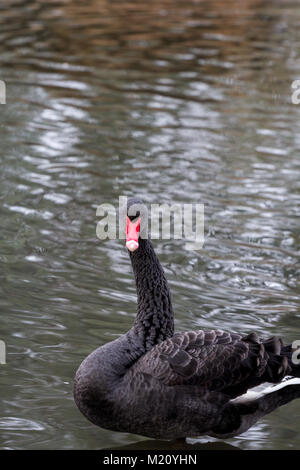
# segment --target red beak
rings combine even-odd
[[[138,239],[139,239],[140,229],[140,224],[141,220],[138,217],[137,221],[133,222],[127,216],[127,220],[126,241],[126,246],[128,250],[132,252],[136,250],[139,246]]]

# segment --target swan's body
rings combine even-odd
[[[164,273],[150,241],[140,239],[137,248],[130,255],[137,287],[138,307],[136,319],[132,328],[118,339],[99,348],[89,355],[80,366],[75,377],[74,390],[75,402],[83,414],[96,425],[116,431],[129,432],[155,438],[172,439],[206,434],[217,437],[229,437],[245,431],[261,417],[282,405],[300,396],[300,379],[294,379],[278,388],[272,389],[267,393],[243,399],[242,395],[249,389],[265,382],[278,383],[288,374],[300,377],[300,367],[293,364],[291,360],[292,350],[290,346],[283,346],[281,340],[277,338],[262,340],[254,333],[247,336],[219,331],[193,331],[174,334],[173,312],[169,290]]]

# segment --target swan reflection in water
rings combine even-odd
[[[171,441],[155,440],[151,439],[137,442],[122,446],[111,447],[110,449],[105,448],[100,450],[102,450],[163,450],[176,450],[178,451],[183,450],[191,452],[201,450],[242,450],[238,447],[222,441],[218,441],[201,443],[196,443],[192,444],[187,442],[183,439],[179,439]]]

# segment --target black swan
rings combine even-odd
[[[74,385],[74,399],[81,412],[93,423],[106,429],[143,435],[153,438],[174,439],[206,435],[222,438],[232,437],[245,431],[264,415],[300,396],[300,370],[300,366],[292,363],[292,345],[284,346],[280,338],[261,339],[254,332],[246,336],[219,330],[211,331],[200,330],[174,333],[173,311],[169,289],[162,267],[154,251],[151,241],[140,237],[141,212],[127,217],[127,245],[136,282],[138,303],[136,319],[132,328],[118,339],[98,348],[83,361],[76,374]],[[278,383],[259,393],[247,390],[265,382]],[[133,198],[128,201],[128,210],[135,204],[142,204],[140,200]],[[286,380],[281,380],[288,375],[294,376]]]

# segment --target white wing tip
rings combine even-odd
[[[286,376],[280,383],[273,385],[267,387],[262,390],[256,391],[250,389],[248,392],[232,400],[231,401],[231,402],[236,403],[243,403],[252,401],[257,399],[267,394],[275,392],[285,387],[292,385],[300,385],[300,378],[293,377],[289,376]]]

